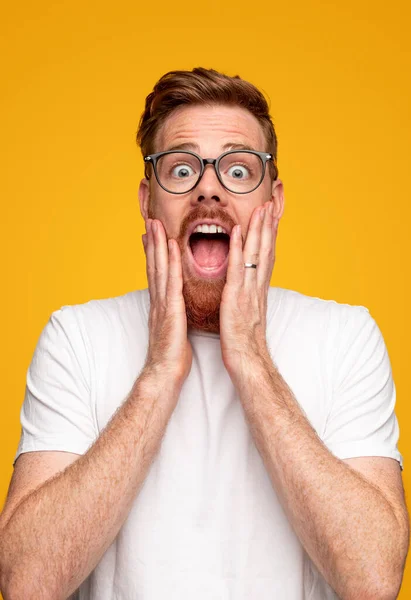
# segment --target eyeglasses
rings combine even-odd
[[[279,174],[272,154],[250,150],[234,150],[223,153],[217,159],[203,158],[191,151],[184,151],[170,150],[149,155],[144,157],[145,165],[145,176],[148,180],[147,164],[152,164],[156,178],[159,184],[165,191],[175,194],[184,194],[194,189],[200,181],[204,173],[206,165],[213,165],[218,179],[222,186],[229,191],[238,194],[246,194],[255,190],[264,179],[267,161],[271,161],[275,172],[275,180]]]

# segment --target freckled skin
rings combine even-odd
[[[218,331],[218,312],[226,276],[214,280],[201,278],[193,270],[188,259],[187,241],[185,237],[188,225],[195,219],[206,217],[216,218],[220,217],[232,226],[240,223],[243,241],[246,237],[253,210],[271,199],[274,203],[274,216],[281,217],[283,210],[284,200],[282,183],[279,179],[272,183],[268,167],[262,184],[254,191],[244,196],[230,192],[223,188],[218,179],[212,166],[207,166],[200,182],[194,190],[182,195],[172,195],[161,188],[152,173],[149,181],[142,179],[139,192],[142,217],[160,219],[165,229],[167,237],[176,239],[180,247],[181,254],[184,286],[184,298],[186,303],[189,325],[202,329]],[[236,106],[214,105],[212,106],[191,106],[178,108],[168,118],[158,132],[155,142],[155,152],[163,151],[184,143],[192,143],[198,146],[194,151],[204,158],[216,158],[225,151],[224,146],[230,143],[239,144],[250,147],[258,151],[268,151],[263,131],[257,119],[247,110]],[[209,315],[212,325],[205,326],[200,318],[203,313]]]

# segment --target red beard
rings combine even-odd
[[[215,333],[219,333],[220,329],[219,316],[222,293],[225,283],[226,277],[214,280],[204,280],[199,278],[189,277],[184,277],[183,284],[183,294],[186,307],[187,321],[187,326],[193,328]]]

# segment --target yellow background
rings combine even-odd
[[[144,169],[134,138],[146,95],[160,76],[170,70],[207,66],[251,80],[268,94],[279,139],[279,167],[286,191],[285,213],[280,225],[272,284],[310,295],[368,307],[383,333],[390,356],[397,390],[397,412],[401,434],[399,446],[406,462],[403,476],[407,494],[411,488],[410,357],[409,281],[410,237],[410,9],[407,1],[386,3],[378,0],[248,2],[228,0],[220,7],[216,2],[152,1],[147,3],[67,0],[62,2],[24,1],[3,8],[1,35],[2,78],[0,99],[2,120],[0,154],[2,289],[1,297],[2,337],[0,499],[5,498],[20,433],[19,413],[24,394],[25,376],[37,340],[51,312],[65,305],[118,295],[146,286],[145,264],[141,238],[143,227],[136,191]],[[400,599],[411,598],[411,568],[406,570]]]

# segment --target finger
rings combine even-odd
[[[237,224],[233,229],[230,237],[229,254],[227,272],[227,284],[233,287],[241,287],[244,280],[244,264],[242,247],[241,226]]]
[[[146,258],[146,268],[150,299],[151,304],[155,303],[156,295],[155,272],[154,243],[152,228],[152,220],[148,219],[146,222],[146,228],[147,234],[145,250]]]
[[[262,224],[260,243],[260,263],[257,270],[257,285],[260,287],[269,287],[271,275],[274,263],[273,259],[274,253],[274,244],[273,209],[274,207],[272,202],[266,205],[266,211],[264,220]]]
[[[169,265],[168,269],[167,294],[167,301],[177,302],[181,302],[182,297],[183,283],[181,253],[177,242],[173,239],[168,239],[168,247]]]
[[[168,272],[168,249],[165,231],[161,221],[155,219],[152,226],[154,234],[154,246],[155,268],[155,280],[157,299],[161,299],[165,300],[166,295]]]
[[[255,264],[257,265],[257,269],[251,268],[245,268],[248,272],[245,276],[245,282],[247,282],[247,287],[255,285],[256,274],[259,268],[260,258],[260,245],[262,225],[265,214],[265,209],[263,205],[254,210],[251,218],[246,240],[243,252],[244,262]]]

